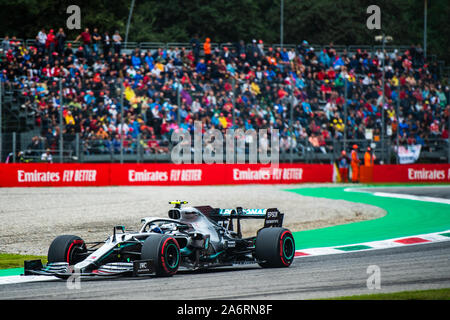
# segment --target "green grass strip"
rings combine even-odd
[[[323,299],[324,300],[450,300],[450,289],[433,289],[429,290],[407,291],[402,292],[392,293],[371,294],[363,295],[358,295],[342,297]]]
[[[12,254],[0,253],[0,269],[2,269],[21,268],[23,271],[24,261],[27,260],[33,260],[40,259],[45,263],[46,263],[47,257],[44,256],[28,255]],[[4,274],[0,273],[0,277]]]
[[[345,246],[353,244],[431,233],[450,230],[450,205],[445,204],[376,196],[366,192],[346,192],[344,187],[321,187],[319,188],[309,188],[289,189],[285,191],[293,192],[303,196],[342,200],[373,205],[386,210],[387,214],[382,218],[318,229],[294,232],[294,236],[296,244],[296,250],[311,248],[335,246]]]
[[[13,268],[0,270],[0,277],[7,276],[12,276],[19,275],[24,273],[24,269],[23,267],[21,268]]]

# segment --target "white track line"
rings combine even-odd
[[[58,278],[53,276],[28,276],[16,275],[14,276],[8,276],[0,277],[0,285],[6,284],[10,284],[25,283],[30,282],[49,281],[58,280]]]

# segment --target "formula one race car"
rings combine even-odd
[[[288,229],[282,228],[284,214],[275,208],[269,209],[220,209],[209,206],[181,207],[186,201],[170,201],[175,206],[168,211],[169,218],[149,217],[141,219],[142,227],[138,232],[126,231],[123,226],[114,226],[113,235],[102,242],[89,243],[77,236],[63,235],[56,237],[51,244],[48,251],[48,263],[44,267],[40,260],[25,261],[25,275],[52,275],[65,279],[76,273],[82,277],[132,275],[137,276],[143,275],[172,276],[181,268],[192,270],[252,263],[256,263],[265,268],[289,267],[293,261],[295,253],[295,245],[293,235]],[[241,219],[264,219],[264,225],[253,237],[242,237]]]

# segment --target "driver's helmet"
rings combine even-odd
[[[158,233],[163,234],[164,232],[162,230],[159,226],[154,225],[150,227],[150,232]]]

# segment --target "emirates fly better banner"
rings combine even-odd
[[[450,182],[450,164],[410,164],[406,165],[376,165],[373,169],[373,182],[424,182],[437,183]]]
[[[333,165],[295,164],[282,164],[275,166],[256,164],[183,164],[179,165],[173,164],[0,164],[0,187],[27,187],[50,186],[86,186],[133,185],[221,185],[244,184],[282,184],[312,182],[331,182],[333,174]]]
[[[333,166],[316,164],[282,164],[275,166],[256,164],[149,164],[0,164],[0,187],[80,186],[112,186],[153,185],[157,186],[172,185],[223,185],[246,184],[283,184],[306,183],[324,183],[333,181]],[[450,164],[406,164],[404,165],[374,165],[373,170],[373,182],[377,183],[394,182],[413,182],[446,183],[450,182]]]

